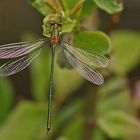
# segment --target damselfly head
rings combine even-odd
[[[50,29],[51,27],[56,29],[57,27],[57,29],[62,28],[62,23],[60,22],[50,21]]]
[[[60,23],[59,25],[60,22],[62,26],[62,17],[63,17],[61,13],[61,15],[55,14],[50,14],[46,16],[43,21],[45,25],[46,25],[50,26],[51,24],[55,25],[56,23],[59,27]]]
[[[57,23],[58,27],[62,27],[62,22],[58,22],[60,23]]]
[[[62,29],[62,13],[61,15],[55,14],[50,14],[46,16],[44,20],[44,26],[43,24],[44,32],[43,34],[48,37],[51,37],[53,35],[59,35],[61,33]]]
[[[51,27],[55,26],[55,22],[53,21],[51,21],[50,24]]]

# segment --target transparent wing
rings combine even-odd
[[[21,57],[20,59],[14,60],[9,61],[1,66],[0,69],[0,76],[7,76],[12,75],[23,70],[24,69],[28,66],[29,66],[32,61],[39,55],[40,50],[38,50],[33,53],[29,55]]]
[[[83,77],[89,81],[93,83],[98,85],[102,85],[104,81],[103,77],[99,72],[94,69],[97,67],[106,67],[108,64],[108,59],[103,56],[95,54],[97,55],[93,56],[95,55],[87,52],[86,52],[83,50],[75,48],[71,48],[73,47],[67,44],[63,44],[65,45],[64,50],[66,56],[69,62]]]
[[[94,53],[90,53],[81,49],[73,47],[70,45],[65,43],[64,45],[67,50],[74,55],[83,62],[91,66],[92,67],[97,68],[102,67],[104,68],[108,66],[109,64],[109,62],[107,58],[102,55]]]
[[[20,57],[24,55],[26,55],[41,47],[45,41],[42,39],[43,40],[39,40],[32,42],[22,42],[9,44],[3,45],[0,46],[0,59],[7,59]]]

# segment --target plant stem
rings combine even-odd
[[[53,9],[55,12],[56,10],[56,9],[55,5],[51,2],[47,0],[44,0],[45,4],[49,7]]]
[[[60,12],[63,11],[62,4],[61,6],[60,0],[54,0],[54,3],[58,14],[62,13]]]
[[[82,139],[85,140],[85,139],[92,140],[93,138],[93,131],[96,125],[95,122],[96,124],[95,115],[96,107],[98,99],[97,87],[95,86],[93,87],[89,87],[91,88],[87,89],[87,91],[85,99],[85,106],[84,110],[85,122],[84,126]]]
[[[70,16],[72,16],[76,14],[82,7],[84,0],[79,0],[70,12],[69,15]]]

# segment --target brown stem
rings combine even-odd
[[[61,11],[63,11],[62,4],[61,6],[60,0],[52,0],[52,2],[51,2],[48,0],[44,0],[45,4],[47,4],[47,6],[48,6],[54,10],[58,15],[59,13],[60,15]]]
[[[93,138],[93,132],[96,126],[96,120],[95,115],[96,105],[98,100],[98,96],[97,98],[98,94],[97,87],[95,86],[90,88],[89,89],[86,94],[85,101],[85,106],[84,110],[85,122],[83,130],[83,134],[82,138],[83,140],[87,139],[88,140],[92,140]]]
[[[120,12],[118,13],[112,14],[111,17],[110,24],[108,29],[107,34],[110,34],[112,30],[114,30],[116,28],[120,21]],[[123,3],[123,0],[118,0],[119,3]]]
[[[69,16],[72,16],[78,12],[82,7],[84,0],[79,0],[77,3],[72,9],[69,14]]]
[[[117,26],[119,24],[120,18],[120,13],[114,13],[116,14],[112,14],[111,17],[109,26],[107,32],[107,34],[110,34],[112,30],[114,30]]]
[[[54,0],[55,8],[56,6],[57,13],[61,13],[62,10],[63,12],[63,10],[60,0]]]
[[[52,4],[54,3],[47,0],[44,0],[45,4],[49,7],[56,11],[56,8],[54,4]]]

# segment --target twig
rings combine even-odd
[[[69,15],[70,16],[72,16],[79,11],[82,7],[84,0],[79,0],[77,3],[70,12]]]
[[[96,105],[98,101],[97,98],[98,100],[98,93],[97,86],[95,86],[90,88],[89,88],[86,94],[85,101],[85,106],[84,110],[85,122],[82,135],[82,139],[85,140],[85,139],[90,140],[94,138],[92,138],[93,136],[93,132],[96,126],[96,122],[95,115]],[[94,96],[93,94],[94,91]]]

